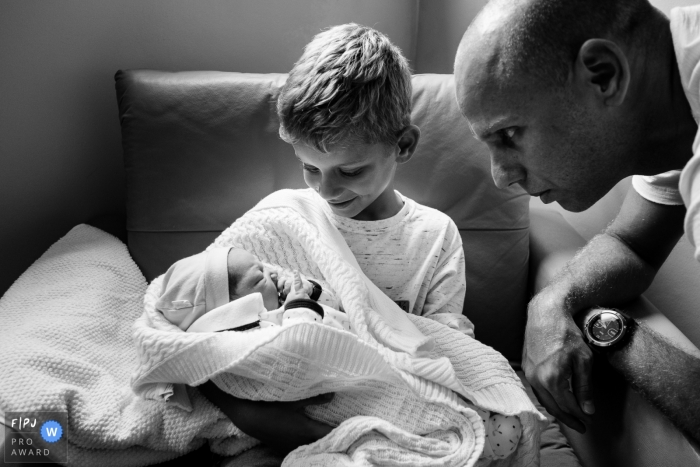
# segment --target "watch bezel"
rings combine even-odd
[[[614,310],[606,309],[602,309],[597,311],[587,319],[583,327],[585,336],[588,342],[598,347],[610,347],[616,344],[622,340],[627,332],[628,328],[626,317],[620,313]],[[614,315],[619,320],[621,329],[618,335],[609,341],[602,341],[597,339],[592,333],[590,329],[594,320],[600,317],[603,313],[608,313]]]

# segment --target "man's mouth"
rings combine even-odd
[[[551,189],[547,189],[549,190],[545,190],[531,194],[531,196],[535,197],[539,197],[543,203],[548,204],[553,201],[553,200],[550,195],[551,193]]]

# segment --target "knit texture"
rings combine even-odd
[[[195,410],[190,413],[136,396],[130,388],[130,376],[138,364],[138,356],[132,340],[133,323],[143,312],[143,298],[147,284],[122,242],[101,230],[80,224],[51,247],[20,277],[0,300],[0,375],[0,407],[4,413],[10,411],[38,412],[43,411],[67,411],[69,424],[65,431],[68,443],[68,466],[136,466],[153,464],[177,457],[202,445],[207,440],[237,439],[240,450],[253,445],[257,442],[241,433],[195,390],[188,391]]]
[[[518,378],[502,355],[471,338],[428,319],[404,313],[364,277],[337,230],[317,206],[288,189],[270,195],[221,234],[212,246],[233,246],[245,248],[263,261],[325,279],[338,294],[352,323],[355,334],[314,323],[300,323],[287,327],[268,328],[246,333],[185,333],[167,321],[153,306],[163,284],[159,277],[148,287],[144,313],[137,321],[134,332],[141,363],[133,378],[134,391],[142,393],[161,381],[197,385],[211,379],[223,390],[238,397],[257,400],[297,400],[328,392],[337,393],[331,403],[307,408],[307,415],[338,427],[327,437],[290,454],[283,465],[370,465],[383,464],[461,466],[486,465],[479,458],[484,444],[484,427],[479,416],[464,399],[493,412],[520,417],[524,433],[514,455],[490,465],[538,465],[540,429],[545,419],[530,402]]]

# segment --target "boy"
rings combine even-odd
[[[324,210],[343,236],[366,276],[407,312],[430,318],[473,336],[473,324],[461,313],[466,287],[462,244],[457,227],[444,213],[418,204],[393,190],[393,180],[397,165],[409,161],[419,141],[420,130],[410,122],[411,102],[411,77],[407,62],[399,50],[381,33],[354,23],[331,28],[317,35],[306,47],[302,56],[291,71],[278,99],[277,109],[280,120],[280,137],[293,146],[309,188],[305,194]],[[229,397],[208,383],[200,388],[241,430],[284,453],[325,436],[332,428],[303,415],[304,405],[327,402],[322,397],[291,403],[246,401]]]

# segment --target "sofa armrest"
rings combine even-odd
[[[655,466],[700,466],[697,448],[658,411],[627,385],[623,377],[613,369],[604,358],[595,357],[593,374],[593,399],[597,410],[585,434],[580,434],[562,425],[563,430],[585,467],[628,466],[648,467]],[[586,242],[563,217],[560,213],[545,209],[531,209],[530,248],[530,284],[533,294],[545,287]],[[690,349],[696,349],[692,342],[648,300],[642,296],[624,307],[625,312],[681,346]]]
[[[530,289],[535,293],[545,287],[575,254],[575,253],[587,243],[564,218],[561,214],[555,211],[544,209],[530,209],[530,248],[529,275]]]

